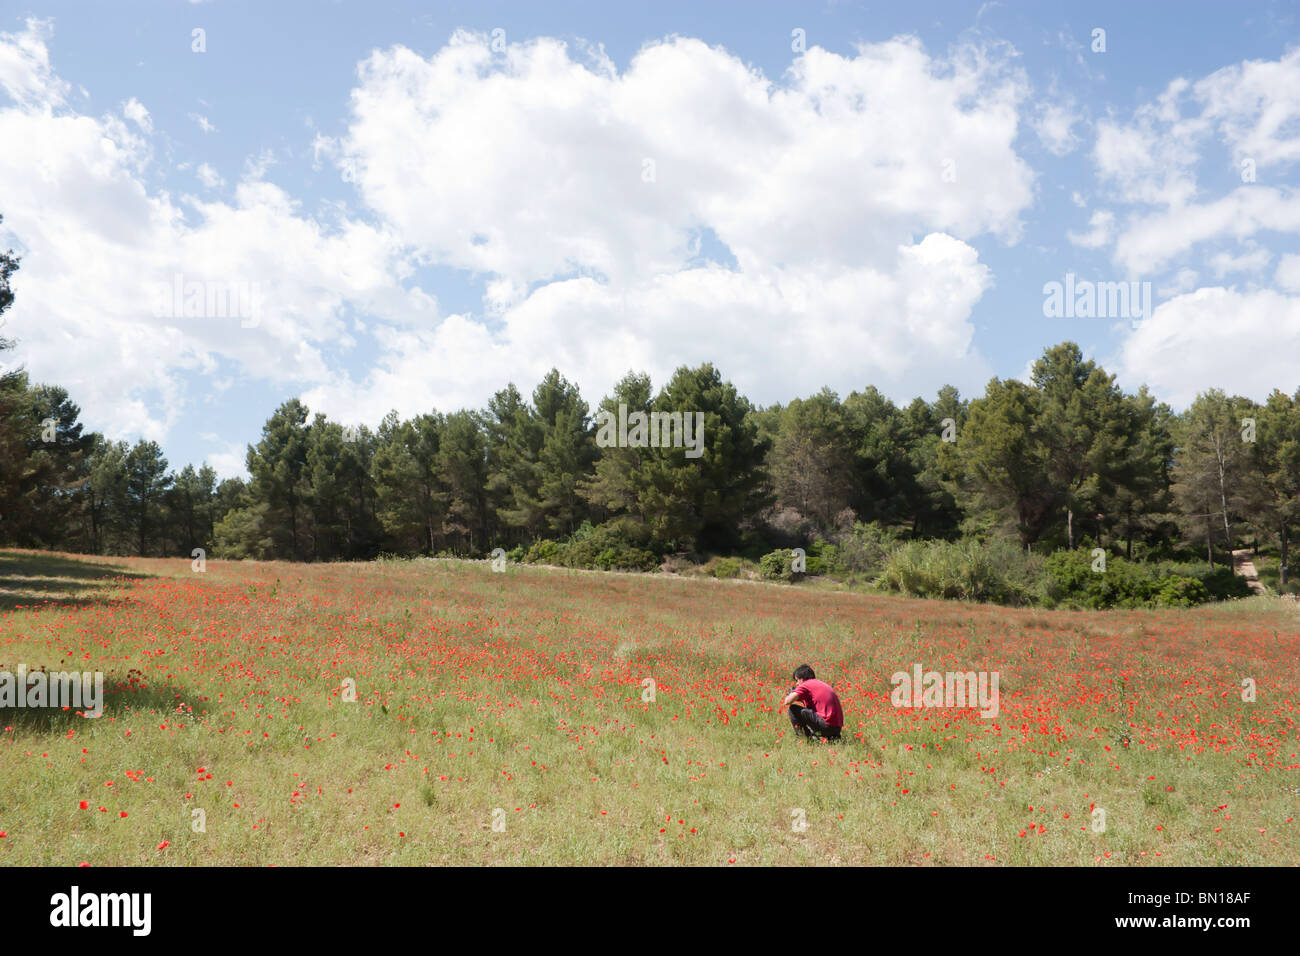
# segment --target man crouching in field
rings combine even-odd
[[[789,706],[789,714],[796,736],[820,737],[835,740],[840,738],[843,722],[841,703],[834,689],[828,684],[817,679],[813,670],[808,664],[802,664],[792,673],[796,684],[782,702],[781,706]]]

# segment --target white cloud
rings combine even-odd
[[[317,137],[314,160],[338,163],[379,221],[359,222],[333,206],[328,223],[305,213],[296,197],[262,178],[276,159],[268,149],[252,157],[228,200],[158,192],[147,113],[95,119],[64,108],[53,72],[13,80],[25,98],[0,111],[0,141],[24,143],[23,151],[0,151],[0,180],[10,186],[5,226],[28,253],[11,328],[34,375],[72,388],[91,424],[115,436],[162,436],[188,401],[187,376],[283,383],[332,416],[374,422],[392,406],[409,412],[480,405],[508,380],[523,384],[557,365],[594,401],[631,367],[663,380],[680,364],[713,361],[756,401],[784,399],[830,384],[845,391],[874,383],[902,399],[951,381],[967,390],[983,385],[990,368],[972,347],[971,310],[993,280],[968,240],[987,234],[1014,243],[1033,195],[1033,176],[1013,148],[1027,83],[996,54],[966,47],[938,60],[909,38],[862,47],[850,58],[813,48],[777,84],[724,51],[695,40],[674,39],[645,47],[621,73],[602,55],[543,39],[493,55],[485,37],[461,33],[427,60],[401,47],[375,53],[360,66],[348,129],[336,142]],[[185,280],[256,285],[263,301],[256,329],[236,320],[158,318],[149,293],[178,274]],[[483,315],[439,316],[432,297],[404,287],[417,263],[463,269],[483,283]],[[0,54],[0,62],[48,63],[43,36],[30,30]],[[346,354],[367,330],[380,349],[370,372],[346,373]],[[735,269],[701,264],[694,257],[706,232],[734,255]],[[210,164],[194,170],[208,188],[221,181]],[[235,451],[209,457],[234,474]]]
[[[256,156],[247,157],[245,164],[245,176],[251,180],[261,180],[265,175],[267,170],[276,165],[276,157],[270,148],[261,150]]]
[[[148,111],[136,98],[130,98],[123,106],[123,115],[134,123],[145,133],[152,133],[152,122]]]
[[[1189,405],[1198,393],[1214,387],[1262,401],[1276,387],[1292,394],[1300,384],[1300,376],[1294,356],[1300,353],[1300,297],[1286,296],[1272,290],[1241,292],[1220,287],[1209,287],[1165,301],[1122,344],[1119,378],[1130,387],[1146,382],[1157,395],[1179,408]]]
[[[1212,256],[1209,261],[1217,279],[1221,279],[1230,274],[1239,272],[1256,273],[1266,268],[1272,259],[1272,253],[1263,248],[1256,248],[1236,256],[1226,252],[1220,252]]]
[[[1153,102],[1141,106],[1128,124],[1110,120],[1100,126],[1094,157],[1099,177],[1117,198],[1143,206],[1127,217],[1114,245],[1114,259],[1133,275],[1176,269],[1175,277],[1161,286],[1161,295],[1172,296],[1125,336],[1118,351],[1122,379],[1132,386],[1147,381],[1156,393],[1181,408],[1210,386],[1262,399],[1275,387],[1294,392],[1299,380],[1294,357],[1300,349],[1300,298],[1286,293],[1300,292],[1300,257],[1282,256],[1272,277],[1279,290],[1259,287],[1260,278],[1273,260],[1274,251],[1263,244],[1262,234],[1294,235],[1300,231],[1300,194],[1278,176],[1300,159],[1300,48],[1274,61],[1250,61],[1219,70],[1195,82],[1178,78]],[[1202,271],[1220,279],[1244,273],[1249,287],[1195,287]],[[1197,171],[1208,163],[1214,171],[1209,182],[1226,184],[1217,195],[1197,182]],[[1242,173],[1247,160],[1256,173],[1255,182]],[[1216,147],[1227,152],[1226,162],[1209,151]]]
[[[4,239],[24,255],[16,304],[7,316],[7,334],[19,340],[20,350],[5,357],[25,363],[36,380],[57,382],[72,391],[90,425],[114,437],[144,436],[161,440],[187,400],[185,373],[213,374],[219,359],[229,360],[247,377],[278,382],[316,381],[331,376],[329,352],[348,347],[343,318],[347,308],[373,309],[398,322],[429,315],[435,304],[420,291],[403,292],[394,278],[403,268],[396,242],[381,229],[346,220],[332,228],[301,214],[295,202],[279,188],[263,182],[240,182],[230,204],[149,191],[142,179],[152,163],[149,142],[116,116],[93,118],[44,103],[25,101],[0,110],[0,142],[24,144],[21,150],[0,150],[0,180],[6,183]],[[241,318],[167,318],[153,313],[156,289],[176,277],[215,284],[246,283],[261,289],[262,308],[257,328],[241,328]],[[41,35],[29,33],[0,42],[0,60],[12,60],[15,44],[36,62],[46,62]]]
[[[1196,270],[1189,268],[1183,268],[1177,272],[1171,281],[1157,288],[1157,294],[1163,298],[1170,297],[1191,291],[1197,288],[1197,284],[1199,280],[1199,274]]]
[[[1233,240],[1244,245],[1260,232],[1300,233],[1300,194],[1280,182],[1279,173],[1300,161],[1300,51],[1300,47],[1273,61],[1248,61],[1221,69],[1195,82],[1177,78],[1152,102],[1141,105],[1127,123],[1110,118],[1100,123],[1093,158],[1100,181],[1121,201],[1155,207],[1129,218],[1115,245],[1116,260],[1129,271],[1139,273],[1163,269],[1204,242]],[[1225,161],[1214,157],[1213,182],[1230,182],[1230,190],[1214,197],[1197,180],[1197,169],[1206,163],[1209,147],[1223,147],[1229,153]],[[1215,270],[1229,269],[1234,256],[1217,252]]]
[[[210,164],[204,163],[196,169],[196,176],[205,187],[214,188],[224,185],[225,181]]]
[[[1141,274],[1164,268],[1173,260],[1188,253],[1201,243],[1220,238],[1228,238],[1243,242],[1262,231],[1300,232],[1300,194],[1290,187],[1241,186],[1221,198],[1207,202],[1175,207],[1135,218],[1116,241],[1115,254],[1117,260],[1131,271]]]
[[[21,107],[57,108],[64,103],[69,86],[55,75],[48,54],[47,40],[53,31],[49,22],[32,18],[26,20],[24,32],[18,34],[0,33],[0,86]]]
[[[1115,217],[1112,211],[1098,210],[1093,212],[1089,222],[1090,229],[1085,233],[1068,232],[1067,236],[1072,243],[1084,248],[1099,248],[1110,243],[1113,235]]]
[[[246,447],[237,443],[223,442],[215,436],[203,435],[204,439],[216,444],[224,446],[225,451],[209,452],[205,457],[205,463],[213,468],[220,480],[231,478],[248,478],[248,472],[246,466]]]
[[[324,136],[317,131],[312,142],[313,161],[312,166],[313,171],[319,171],[323,168],[325,159],[336,159],[338,155],[338,144],[336,138]]]
[[[511,378],[526,389],[554,365],[581,384],[588,402],[598,401],[628,370],[649,371],[656,386],[664,384],[676,367],[712,361],[753,401],[768,403],[814,392],[828,382],[844,390],[874,384],[899,399],[932,393],[948,382],[968,392],[983,386],[992,372],[971,347],[970,309],[992,281],[972,247],[947,235],[932,234],[916,245],[900,246],[888,271],[863,268],[823,272],[796,266],[757,278],[715,266],[677,271],[621,293],[588,277],[551,282],[505,312],[499,335],[462,316],[452,316],[432,330],[410,329],[383,335],[384,358],[364,381],[336,381],[313,389],[303,398],[313,410],[375,422],[392,407],[403,414],[476,405]]]
[[[1193,121],[1172,123],[1166,121],[1168,105],[1177,99],[1177,92],[1166,92],[1157,104],[1147,104],[1139,109],[1132,123],[1123,124],[1109,118],[1098,122],[1093,158],[1099,177],[1113,189],[1116,198],[1129,203],[1159,204],[1179,207],[1191,200],[1197,190],[1193,169],[1199,157],[1197,143],[1205,128],[1204,124]],[[1181,91],[1179,84],[1171,84],[1171,91]]]
[[[1073,131],[1074,124],[1080,121],[1073,104],[1068,102],[1043,104],[1034,120],[1033,127],[1046,149],[1056,156],[1064,156],[1073,151],[1078,146],[1080,141]]]
[[[1276,268],[1274,281],[1279,286],[1287,291],[1300,293],[1300,255],[1292,254],[1285,254],[1280,259]]]
[[[1260,169],[1291,165],[1300,160],[1300,46],[1275,61],[1248,61],[1221,69],[1198,82],[1195,87],[1196,98],[1203,106],[1203,115],[1215,123],[1222,136],[1231,146],[1235,160],[1248,157],[1254,159]]]
[[[680,37],[645,47],[621,73],[599,53],[575,59],[559,41],[543,39],[493,55],[486,37],[460,33],[428,60],[402,47],[377,52],[360,66],[349,129],[337,142],[317,136],[316,159],[338,153],[339,167],[388,226],[432,262],[473,271],[485,281],[485,309],[503,320],[493,335],[467,317],[448,318],[441,329],[394,335],[370,379],[319,386],[311,395],[330,408],[400,409],[483,401],[484,389],[558,365],[594,398],[631,367],[644,368],[661,380],[679,363],[713,360],[751,394],[774,400],[830,382],[845,389],[875,381],[915,394],[941,375],[982,383],[987,367],[970,348],[969,311],[990,280],[965,238],[990,233],[1014,242],[1032,195],[1032,174],[1012,148],[1026,83],[991,56],[967,49],[939,62],[908,38],[863,47],[851,58],[812,48],[777,85],[721,49]],[[736,270],[698,268],[690,259],[703,230],[710,230],[735,258]],[[419,368],[439,368],[437,385],[417,380]]]
[[[958,61],[947,78],[914,42],[898,41],[865,48],[851,60],[815,48],[795,63],[787,86],[777,87],[732,56],[694,40],[677,39],[645,48],[621,76],[607,60],[576,63],[558,41],[540,40],[494,57],[484,37],[461,33],[428,61],[401,47],[375,54],[361,66],[343,162],[369,204],[422,252],[446,264],[530,283],[581,272],[623,283],[684,267],[693,231],[710,226],[747,272],[800,262],[830,265],[890,258],[899,241],[914,233],[941,230],[963,237],[991,230],[1013,239],[1019,232],[1018,214],[1031,200],[1029,168],[1012,151],[1020,86],[1010,79],[997,83],[976,65]],[[941,182],[943,160],[961,156],[954,183]],[[653,163],[653,182],[643,182],[647,159]]]

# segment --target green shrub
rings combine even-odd
[[[588,520],[584,520],[580,526],[563,542],[567,545],[580,543],[593,536],[597,532],[597,528]]]
[[[996,599],[1010,604],[1025,605],[1036,603],[1038,588],[1045,560],[1043,556],[1027,552],[1017,542],[1003,539],[993,539],[984,544],[981,549],[992,579],[1002,597]]]
[[[1100,583],[1093,580],[1092,559],[1086,552],[1065,550],[1052,553],[1045,561],[1043,578],[1040,591],[1043,603],[1049,606],[1080,601],[1083,595],[1089,595],[1091,587]]]
[[[887,560],[900,546],[900,539],[895,532],[873,521],[869,524],[856,523],[850,532],[840,536],[836,548],[834,571],[862,575],[870,579],[876,578],[881,572]]]
[[[803,574],[794,571],[793,564],[795,555],[793,549],[781,549],[764,554],[759,563],[760,576],[765,580],[778,581],[789,583],[802,578]]]
[[[1032,603],[1043,559],[1021,551],[1014,543],[998,540],[982,543],[971,538],[953,542],[938,540],[908,542],[896,548],[885,561],[876,583],[881,588],[920,597],[945,598],[1018,605]]]
[[[660,565],[660,558],[631,539],[634,533],[627,525],[611,521],[594,527],[585,521],[576,533],[558,548],[554,562],[566,567],[611,570],[652,571]]]
[[[1135,608],[1153,605],[1159,580],[1153,566],[1136,564],[1121,557],[1107,555],[1103,571],[1094,570],[1095,560],[1091,550],[1058,550],[1048,557],[1045,564],[1042,591],[1044,602],[1049,605],[1063,604],[1094,609],[1113,607]]]
[[[560,545],[552,539],[542,539],[535,542],[528,548],[523,560],[527,563],[554,563],[560,549]]]
[[[1229,568],[1221,565],[1209,566],[1202,560],[1188,560],[1182,561],[1162,560],[1150,564],[1152,575],[1157,579],[1173,576],[1196,579],[1204,586],[1208,594],[1207,601],[1219,601],[1251,596],[1252,592],[1244,577],[1236,574]]]
[[[739,557],[717,557],[712,559],[703,566],[704,574],[720,579],[733,579],[742,577],[752,564]]]
[[[1094,560],[1090,550],[1061,550],[1047,558],[1041,592],[1045,603],[1049,605],[1063,604],[1088,608],[1189,607],[1206,602],[1248,596],[1251,592],[1244,579],[1225,568],[1210,569],[1201,564],[1166,561],[1147,563],[1132,562],[1117,556],[1107,556],[1104,571],[1093,571]]]
[[[840,559],[840,552],[838,546],[830,542],[819,540],[808,549],[805,562],[805,570],[807,575],[833,575],[841,572]]]
[[[1160,607],[1191,607],[1210,600],[1210,593],[1199,579],[1169,575],[1158,582],[1153,595],[1154,603]]]
[[[925,542],[913,541],[902,545],[886,558],[876,582],[881,588],[919,596],[930,596],[934,589],[930,580],[923,567],[927,548]]]

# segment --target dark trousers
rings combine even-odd
[[[806,708],[793,703],[789,708],[789,714],[790,720],[797,734],[803,733],[811,737],[819,736],[831,739],[839,739],[841,734],[841,728],[828,725],[812,708]]]

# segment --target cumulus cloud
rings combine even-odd
[[[1099,123],[1093,158],[1099,178],[1118,200],[1155,208],[1133,217],[1116,242],[1116,259],[1134,273],[1158,270],[1203,243],[1222,238],[1243,242],[1261,231],[1300,232],[1300,196],[1292,188],[1270,184],[1266,174],[1282,172],[1300,159],[1300,53],[1299,47],[1274,61],[1249,61],[1220,69],[1194,83],[1182,77],[1174,81],[1152,102],[1141,105],[1128,122],[1110,118]],[[1235,189],[1209,199],[1197,176],[1208,146],[1223,145]],[[1214,179],[1223,182],[1221,165]]]
[[[396,318],[430,314],[435,303],[417,289],[405,293],[395,280],[398,244],[379,228],[352,221],[327,225],[301,213],[296,201],[276,186],[247,179],[236,188],[233,203],[211,203],[149,190],[143,180],[152,160],[141,111],[130,107],[137,132],[116,116],[90,117],[62,108],[57,94],[43,102],[20,98],[6,85],[15,105],[0,110],[0,141],[23,144],[22,150],[0,150],[0,179],[6,183],[4,239],[24,255],[18,304],[8,316],[7,333],[21,342],[19,356],[38,380],[58,382],[72,391],[92,425],[115,437],[145,436],[162,439],[188,398],[184,382],[187,372],[209,374],[225,359],[251,377],[280,382],[317,381],[332,374],[328,353],[346,345],[345,310],[371,307]],[[225,292],[237,287],[257,290],[258,315],[218,314],[186,317],[183,300],[158,309],[159,292],[179,281]],[[0,39],[0,58],[12,63],[17,47],[31,63],[48,63],[43,28],[30,25],[25,35]],[[20,76],[19,94],[35,88]]]
[[[1222,287],[1207,287],[1164,301],[1127,339],[1120,357],[1119,376],[1130,388],[1145,382],[1175,407],[1185,407],[1202,391],[1215,387],[1261,401],[1276,387],[1293,394],[1300,383],[1294,356],[1300,352],[1300,297],[1285,295],[1269,289],[1244,292]]]
[[[374,421],[392,407],[403,413],[477,403],[512,377],[526,389],[554,365],[581,383],[589,400],[595,401],[629,370],[647,371],[661,385],[677,366],[716,362],[755,402],[768,403],[815,391],[829,381],[845,389],[873,384],[898,396],[931,393],[949,381],[967,390],[984,385],[991,368],[973,350],[969,310],[991,283],[990,273],[967,243],[936,232],[915,245],[899,246],[888,269],[855,268],[824,275],[801,269],[778,270],[759,280],[715,265],[665,274],[625,292],[586,276],[549,283],[505,312],[503,329],[496,335],[463,316],[450,317],[433,330],[411,329],[387,333],[379,366],[363,381],[338,381],[313,389],[304,398],[312,408]]]
[[[1198,144],[1209,125],[1198,118],[1182,119],[1179,105],[1186,95],[1186,80],[1172,82],[1154,103],[1143,104],[1130,122],[1124,123],[1109,117],[1096,123],[1097,134],[1092,156],[1099,178],[1111,188],[1115,198],[1124,202],[1179,206],[1191,200],[1196,190],[1194,168],[1199,159]]]
[[[1032,173],[1012,148],[1026,83],[991,56],[967,48],[940,62],[910,38],[863,46],[850,58],[812,48],[776,83],[724,50],[679,37],[646,46],[621,73],[599,51],[574,54],[561,42],[545,38],[494,53],[486,37],[462,32],[428,59],[402,47],[376,52],[359,67],[349,128],[337,141],[317,136],[315,154],[333,159],[384,223],[427,260],[483,276],[485,312],[501,318],[492,334],[468,316],[449,317],[438,329],[393,334],[372,376],[313,389],[312,399],[326,408],[381,408],[482,401],[484,387],[515,377],[535,379],[552,364],[578,379],[593,400],[630,368],[646,369],[661,381],[679,364],[714,360],[753,397],[775,401],[829,382],[841,388],[893,383],[901,395],[942,384],[941,376],[982,384],[988,367],[971,348],[970,310],[992,280],[965,239],[987,233],[1014,242],[1032,195]],[[735,268],[702,267],[694,260],[704,232],[723,245]],[[446,369],[436,383],[418,383],[416,368]]]
[[[1300,46],[1275,61],[1248,61],[1218,70],[1196,84],[1196,97],[1203,106],[1203,117],[1213,123],[1232,149],[1234,161],[1251,157],[1261,169],[1289,166],[1300,160]]]
[[[1139,106],[1130,121],[1109,118],[1099,125],[1093,159],[1100,183],[1113,200],[1133,204],[1113,239],[1112,253],[1117,266],[1132,276],[1162,276],[1160,295],[1173,296],[1158,306],[1152,316],[1126,332],[1119,348],[1119,363],[1132,384],[1148,381],[1160,396],[1180,407],[1213,385],[1261,399],[1275,386],[1292,392],[1298,383],[1293,356],[1300,341],[1300,299],[1288,294],[1300,291],[1300,268],[1283,255],[1272,277],[1277,289],[1263,288],[1274,253],[1264,242],[1300,233],[1300,193],[1282,178],[1300,157],[1300,49],[1272,61],[1248,61],[1220,69],[1198,80],[1176,79],[1153,101]],[[1249,287],[1195,287],[1204,272],[1221,281],[1232,275],[1244,275]]]
[[[954,61],[949,76],[913,41],[899,40],[864,48],[850,59],[815,48],[795,62],[784,85],[776,85],[724,51],[681,38],[645,47],[622,75],[599,54],[579,63],[559,41],[543,39],[494,55],[484,37],[462,33],[428,60],[400,47],[376,53],[361,65],[350,127],[341,145],[345,170],[371,206],[406,239],[440,262],[526,284],[580,272],[624,283],[683,267],[693,230],[708,225],[735,256],[742,270],[889,258],[895,246],[915,234],[943,230],[963,239],[990,230],[1011,239],[1019,233],[1019,214],[1031,199],[1031,173],[1011,148],[1023,85],[976,59]],[[952,182],[943,181],[944,160],[961,157]]]
[[[600,52],[544,38],[493,53],[486,37],[461,32],[427,59],[400,46],[375,52],[360,65],[345,131],[311,143],[314,165],[335,164],[368,211],[364,220],[332,206],[328,219],[304,211],[301,199],[264,179],[276,156],[266,149],[247,158],[243,175],[222,200],[158,190],[150,114],[132,99],[120,115],[89,117],[67,107],[49,61],[43,25],[0,43],[0,76],[14,102],[0,111],[0,138],[25,148],[0,153],[0,175],[11,187],[4,226],[27,253],[14,329],[33,374],[71,387],[93,425],[113,435],[163,437],[199,382],[258,379],[302,392],[312,407],[344,420],[373,422],[393,406],[405,413],[479,405],[510,379],[526,386],[557,365],[594,401],[629,369],[647,370],[661,383],[678,365],[713,361],[756,401],[785,400],[829,383],[843,391],[875,383],[900,399],[952,382],[968,390],[985,382],[991,370],[972,345],[971,311],[993,281],[971,242],[984,235],[1015,243],[1033,195],[1033,173],[1013,149],[1028,84],[998,51],[963,47],[940,59],[909,38],[862,46],[850,57],[813,48],[777,80],[766,77],[723,49],[680,37],[648,45],[621,71]],[[256,323],[154,311],[158,289],[174,282],[251,287],[257,303]],[[454,269],[481,286],[482,311],[440,316],[435,300],[411,281],[424,265]],[[363,335],[377,355],[360,370],[347,358]],[[223,184],[213,167],[200,161],[194,174],[208,188]],[[229,449],[216,452],[226,470],[238,466]],[[704,240],[722,252],[702,258]]]
[[[1252,185],[1239,187],[1221,198],[1205,202],[1174,207],[1134,218],[1119,235],[1115,245],[1115,257],[1122,266],[1135,273],[1144,274],[1165,268],[1200,245],[1216,239],[1229,239],[1244,242],[1262,231],[1300,232],[1300,193],[1289,187],[1272,187]]]

